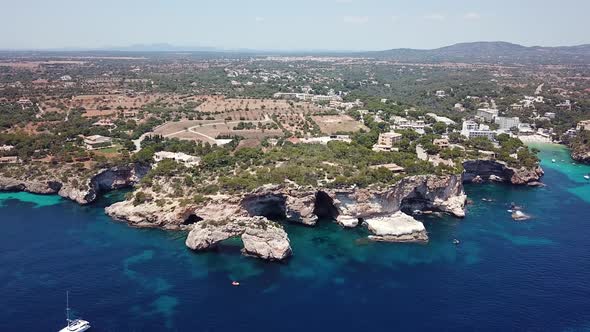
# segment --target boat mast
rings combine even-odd
[[[66,321],[68,322],[68,326],[70,324],[71,320],[69,318],[69,314],[70,310],[69,305],[69,291],[66,291],[67,306],[66,309]]]

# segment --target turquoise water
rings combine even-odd
[[[590,174],[590,166],[573,161],[570,157],[569,150],[561,145],[546,144],[531,145],[541,150],[542,166],[545,169],[551,169],[567,176],[568,180],[571,181],[565,189],[580,198],[590,203],[590,193],[588,190],[588,183],[590,183],[584,176]],[[554,158],[555,163],[551,162]]]
[[[286,224],[294,252],[292,259],[283,264],[272,264],[241,256],[239,241],[227,241],[217,252],[197,254],[184,247],[185,233],[130,228],[125,224],[112,221],[103,212],[104,206],[121,199],[123,193],[110,194],[95,205],[82,207],[54,196],[0,193],[0,295],[0,331],[57,331],[64,323],[65,290],[70,290],[71,305],[77,314],[93,322],[93,331],[303,331],[479,330],[590,331],[590,204],[590,185],[583,178],[590,167],[571,164],[567,151],[562,147],[544,146],[541,155],[546,174],[544,188],[524,188],[501,185],[467,185],[466,190],[473,202],[465,219],[429,216],[423,218],[431,240],[428,244],[388,244],[367,242],[364,229],[345,230],[325,220],[316,229]],[[526,222],[513,222],[507,210],[513,201],[534,217]],[[241,287],[231,287],[231,280],[240,280]],[[459,246],[451,244],[454,238],[462,240]]]

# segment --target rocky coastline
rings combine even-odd
[[[0,176],[0,191],[19,191],[45,195],[56,194],[62,197],[83,205],[89,204],[95,201],[101,193],[119,189],[131,187],[139,181],[149,170],[149,166],[140,164],[130,164],[132,165],[112,167],[100,170],[90,178],[82,179],[77,180],[79,186],[74,186],[67,182],[62,181],[56,178],[48,180],[20,179],[11,178]]]
[[[543,185],[539,182],[544,174],[543,169],[539,166],[531,168],[522,167],[520,168],[514,168],[501,161],[491,160],[470,160],[463,163],[464,172],[462,176],[464,183],[476,183],[491,182],[508,183],[514,185],[521,185],[536,186]]]
[[[571,158],[576,161],[579,162],[583,163],[590,164],[590,150],[588,150],[580,148],[581,149],[572,149],[571,154]]]
[[[243,254],[271,261],[283,261],[292,254],[288,235],[278,222],[287,221],[310,227],[316,226],[319,220],[332,220],[344,228],[366,227],[369,232],[368,240],[384,242],[428,242],[428,235],[423,224],[411,216],[415,214],[436,212],[448,214],[460,218],[464,217],[467,198],[463,189],[463,183],[475,183],[489,181],[510,183],[516,185],[536,185],[544,173],[540,167],[516,169],[498,161],[476,160],[465,162],[463,175],[426,175],[405,177],[395,184],[384,188],[323,188],[301,187],[289,182],[279,185],[267,185],[246,193],[206,195],[201,202],[188,202],[181,198],[168,200],[163,204],[165,193],[173,190],[174,183],[163,184],[157,193],[149,187],[139,187],[143,194],[151,198],[140,202],[131,197],[107,207],[104,212],[114,219],[125,222],[134,227],[189,231],[185,244],[194,251],[204,251],[213,249],[221,242],[229,238],[240,237],[244,245]],[[88,179],[81,188],[75,188],[57,180],[45,181],[31,181],[0,177],[0,191],[24,191],[40,194],[56,194],[81,204],[88,204],[96,200],[100,194],[112,190],[134,186],[149,170],[149,166],[133,164],[132,165],[103,169]]]
[[[452,175],[443,176],[427,175],[406,178],[387,189],[325,189],[303,188],[284,185],[268,185],[243,195],[210,195],[205,203],[186,206],[179,203],[165,209],[157,205],[156,199],[140,204],[130,200],[116,203],[104,209],[108,215],[137,227],[149,227],[190,231],[185,245],[196,251],[211,250],[220,242],[231,237],[241,237],[244,244],[243,253],[268,260],[279,261],[287,258],[291,253],[286,232],[277,229],[271,220],[284,220],[312,227],[316,225],[319,219],[332,219],[346,229],[365,224],[371,234],[368,238],[376,241],[399,242],[426,242],[428,238],[423,224],[409,215],[417,211],[443,212],[458,217],[464,217],[466,197],[460,176]]]

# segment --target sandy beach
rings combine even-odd
[[[533,143],[543,143],[552,144],[554,143],[551,138],[536,134],[534,135],[521,135],[517,137],[522,141],[522,142],[526,144]]]

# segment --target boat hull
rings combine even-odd
[[[60,332],[83,332],[89,330],[91,326],[89,322],[82,320],[76,320],[70,323],[70,324],[59,331]]]

